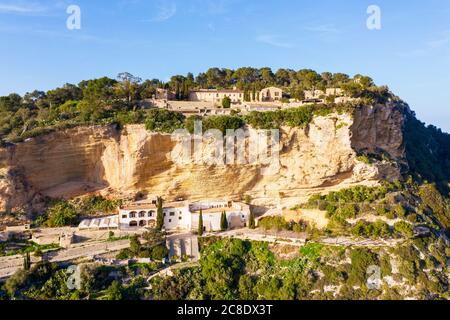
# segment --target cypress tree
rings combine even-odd
[[[200,237],[203,236],[203,221],[202,210],[200,210],[199,216],[198,233],[198,234]]]
[[[31,264],[30,253],[28,252],[24,255],[23,268],[25,271],[29,271],[31,267]]]
[[[226,213],[227,212],[223,211],[221,216],[221,220],[220,225],[221,231],[226,231],[228,228],[228,223],[226,215]]]
[[[163,199],[160,197],[158,197],[157,200],[157,217],[156,226],[157,230],[161,231],[163,229],[164,225],[164,221],[163,206]]]
[[[255,229],[256,227],[255,221],[255,217],[253,212],[254,211],[250,210],[249,221],[249,229]]]

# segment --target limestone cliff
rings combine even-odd
[[[380,106],[358,108],[354,114],[333,114],[323,117],[317,117],[304,129],[283,127],[280,134],[280,169],[275,175],[261,175],[261,165],[228,165],[224,166],[197,164],[177,165],[170,156],[176,144],[169,135],[149,132],[141,125],[130,125],[120,130],[112,126],[81,127],[57,132],[31,139],[25,142],[0,150],[0,211],[13,211],[24,206],[29,209],[43,196],[58,197],[70,197],[97,191],[116,197],[131,195],[140,191],[172,198],[181,196],[189,199],[227,197],[238,197],[248,193],[257,203],[287,206],[303,201],[312,193],[323,192],[356,184],[375,184],[381,179],[394,179],[400,177],[399,164],[405,163],[402,129],[404,118],[402,111],[394,106]],[[357,152],[366,151],[383,152],[395,160],[368,165],[357,160]]]

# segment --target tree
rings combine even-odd
[[[254,229],[256,228],[255,217],[253,211],[254,210],[250,210],[249,220],[249,224],[248,224],[250,229]]]
[[[108,300],[121,300],[123,299],[122,290],[121,284],[116,280],[114,280],[111,284],[106,291],[105,299]]]
[[[129,249],[133,255],[134,256],[138,256],[141,250],[141,245],[139,239],[137,235],[135,235],[130,238],[130,247]]]
[[[118,74],[117,78],[119,82],[116,89],[118,95],[126,100],[129,107],[133,101],[138,99],[138,95],[142,79],[131,74],[127,72],[122,73]]]
[[[229,109],[231,106],[231,99],[227,96],[225,96],[222,101],[222,107],[226,109]]]
[[[66,201],[60,201],[51,208],[47,210],[47,217],[46,225],[49,227],[62,227],[70,225],[76,222],[77,216],[78,214],[74,206]]]
[[[165,244],[166,240],[166,233],[156,229],[151,229],[143,234],[142,237],[146,242],[146,246],[150,248],[161,244]]]
[[[28,252],[24,255],[23,268],[25,271],[29,271],[31,267],[31,262],[30,253]]]
[[[221,231],[224,231],[228,229],[228,223],[226,213],[224,210],[221,215],[221,219],[220,224]]]
[[[156,229],[158,230],[162,230],[164,226],[164,222],[163,205],[163,199],[160,197],[158,197],[157,200],[157,214]]]
[[[201,209],[199,214],[198,229],[198,234],[200,237],[203,236],[203,218],[202,211]]]

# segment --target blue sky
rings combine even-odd
[[[81,80],[103,76],[115,77],[119,72],[127,71],[144,78],[159,78],[166,81],[173,74],[199,73],[213,66],[233,68],[244,66],[300,69],[309,67],[318,71],[344,72],[352,75],[358,73],[370,75],[378,84],[386,84],[398,95],[408,102],[421,120],[450,131],[450,1],[446,0],[315,0],[57,0],[0,0],[0,95],[16,92],[21,94],[34,89],[46,90],[62,85],[67,82],[76,84]],[[371,30],[366,27],[367,7],[374,4],[381,8],[382,30]],[[66,29],[67,7],[73,3],[81,7],[81,30]]]

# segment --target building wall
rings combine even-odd
[[[196,231],[198,229],[199,209],[203,210],[218,209],[213,212],[203,212],[203,218],[204,226],[206,231],[219,231],[220,227],[221,213],[225,210],[230,229],[245,227],[249,217],[249,206],[240,203],[225,201],[208,201],[206,202],[199,202],[190,204],[183,207],[169,207],[163,208],[164,218],[164,226],[166,230],[192,230]],[[157,208],[150,208],[146,209],[142,208],[138,210],[124,209],[119,209],[119,222],[120,228],[124,229],[132,227],[144,227],[156,225]],[[135,223],[130,225],[131,222]]]
[[[220,91],[213,90],[209,91],[192,91],[189,96],[189,101],[198,101],[209,102],[219,104],[221,104],[225,96],[229,97],[233,103],[242,103],[244,96],[243,92],[239,91]]]
[[[260,93],[260,100],[264,102],[265,101],[281,101],[282,99],[282,93],[283,93],[281,89],[274,87],[264,88]]]

